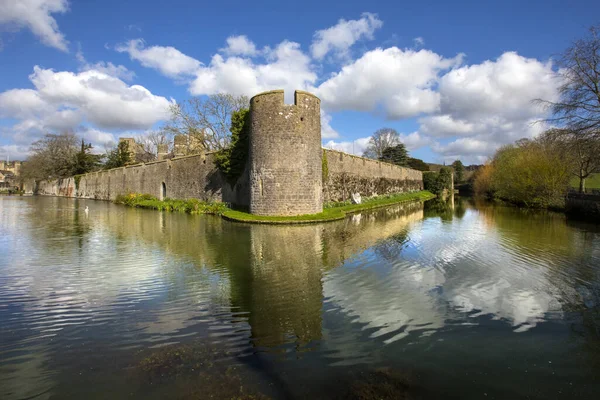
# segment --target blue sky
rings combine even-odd
[[[398,130],[412,155],[434,163],[461,158],[465,163],[482,162],[500,145],[538,134],[546,127],[532,123],[544,117],[546,112],[530,102],[535,98],[555,99],[558,82],[552,56],[566,48],[572,41],[585,35],[588,27],[600,23],[600,1],[527,1],[484,2],[480,1],[362,2],[245,2],[137,1],[0,0],[0,157],[25,158],[30,143],[50,131],[74,129],[99,148],[121,136],[141,135],[159,127],[168,116],[166,109],[171,102],[221,92],[251,95],[263,90],[282,88],[290,95],[294,89],[310,90],[323,99],[323,146],[361,153],[374,130],[386,126]]]

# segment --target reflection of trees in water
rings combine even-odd
[[[424,218],[440,217],[442,221],[448,222],[453,220],[454,215],[454,195],[450,195],[445,197],[437,197],[431,200],[426,201],[424,205]]]
[[[405,230],[388,238],[381,241],[374,246],[373,249],[378,256],[379,257],[389,262],[397,261],[400,257],[402,252],[406,246],[409,239],[408,236],[409,230],[405,228]]]

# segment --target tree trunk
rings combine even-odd
[[[584,177],[580,177],[579,192],[580,193],[585,193],[585,179]]]

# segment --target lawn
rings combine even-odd
[[[591,175],[585,180],[585,184],[586,190],[599,189],[600,189],[600,173],[596,173]],[[570,182],[571,187],[578,189],[579,187],[579,178],[575,177],[573,177]]]

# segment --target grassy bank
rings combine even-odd
[[[209,214],[220,215],[228,209],[224,203],[214,202],[206,202],[196,199],[180,200],[167,198],[163,200],[159,200],[155,197],[147,194],[141,194],[131,193],[126,195],[121,195],[116,198],[115,203],[137,208],[141,208],[152,209],[162,211],[175,211],[184,212],[192,214]]]
[[[139,194],[133,193],[118,196],[114,202],[118,204],[122,204],[130,207],[152,209],[162,211],[176,211],[194,214],[207,214],[220,215],[225,219],[232,221],[271,224],[287,224],[324,222],[342,219],[348,214],[406,202],[419,201],[426,201],[436,196],[426,190],[419,192],[394,194],[395,195],[380,196],[364,200],[362,204],[353,204],[349,202],[326,204],[322,213],[296,216],[259,216],[240,211],[229,209],[225,203],[213,202],[204,202],[197,199],[181,200],[171,199],[159,200],[155,197],[147,194]]]
[[[362,204],[352,204],[348,202],[340,203],[331,203],[327,204],[322,213],[296,216],[259,216],[235,210],[227,210],[222,215],[225,219],[238,222],[260,223],[267,224],[290,224],[313,223],[332,221],[342,219],[348,214],[406,202],[430,200],[436,196],[427,191],[419,191],[421,192],[406,193],[384,196],[380,196],[364,200]]]

